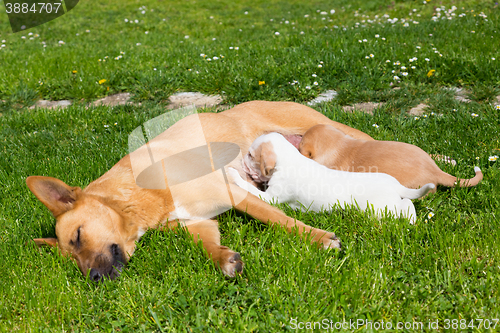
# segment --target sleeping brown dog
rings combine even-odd
[[[357,172],[377,172],[389,174],[394,177],[403,185],[410,188],[419,188],[429,183],[451,187],[458,183],[462,187],[476,186],[484,177],[478,166],[474,168],[476,174],[473,178],[457,180],[457,178],[442,171],[427,153],[418,147],[410,144],[399,142],[356,139],[333,127],[326,124],[320,124],[309,129],[304,135],[299,145],[300,153],[330,168],[339,170]]]
[[[244,175],[241,164],[241,156],[246,154],[253,141],[262,134],[275,131],[290,137],[302,136],[310,127],[319,124],[330,124],[357,138],[371,140],[369,136],[357,130],[331,120],[311,108],[297,103],[253,101],[242,104],[221,113],[204,113],[190,115],[182,119],[132,153],[124,157],[106,173],[83,189],[70,186],[58,179],[41,176],[28,177],[26,181],[30,190],[52,213],[56,219],[55,231],[57,238],[47,238],[35,239],[36,244],[57,246],[62,252],[74,258],[82,272],[95,281],[119,276],[121,269],[134,252],[137,240],[150,228],[172,229],[184,226],[196,242],[201,240],[209,257],[228,276],[233,276],[243,270],[243,262],[240,255],[221,243],[216,216],[232,207],[265,223],[281,225],[289,232],[295,230],[325,248],[340,248],[340,242],[334,233],[311,227],[293,218],[228,181],[224,170],[231,166]],[[232,157],[233,150],[241,153],[240,157]],[[196,159],[184,163],[189,154]],[[168,164],[162,156],[170,156]],[[230,163],[217,163],[226,159]]]

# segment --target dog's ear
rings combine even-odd
[[[56,217],[63,213],[72,209],[75,201],[76,201],[81,193],[81,189],[78,187],[71,187],[60,180],[52,177],[32,176],[26,179],[27,185],[31,191],[52,213]]]
[[[301,142],[299,146],[299,152],[304,156],[311,159],[314,159],[314,146],[310,144]]]
[[[33,239],[33,240],[38,247],[45,246],[57,247],[58,246],[57,239],[55,238],[36,238],[38,239]]]
[[[266,177],[270,177],[274,171],[275,166],[276,162],[276,154],[275,154],[273,146],[271,142],[265,142],[261,144],[261,146],[260,167],[262,175]]]

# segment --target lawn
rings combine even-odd
[[[170,1],[82,1],[65,16],[25,32],[10,34],[7,16],[0,13],[0,254],[0,331],[208,332],[279,331],[313,330],[350,331],[392,331],[400,322],[404,331],[497,331],[500,327],[500,219],[500,99],[500,21],[498,4],[490,1],[335,1]],[[231,210],[218,217],[223,243],[241,254],[246,264],[244,274],[234,279],[225,278],[185,234],[152,230],[143,236],[133,257],[119,279],[95,285],[83,277],[75,263],[48,248],[38,249],[30,239],[55,236],[53,216],[27,189],[24,179],[32,174],[56,177],[71,185],[85,187],[128,153],[128,135],[139,125],[167,111],[166,99],[177,90],[220,94],[228,106],[255,99],[307,102],[329,88],[338,92],[337,99],[313,107],[334,120],[350,125],[380,140],[396,140],[417,145],[429,153],[452,156],[458,165],[437,162],[442,169],[461,178],[472,178],[474,165],[481,167],[485,179],[475,188],[443,188],[415,203],[419,220],[412,226],[405,219],[377,218],[353,209],[323,213],[301,213],[282,206],[286,213],[316,227],[335,232],[343,242],[342,252],[320,250],[297,237]],[[113,107],[92,107],[88,102],[120,92],[131,92],[135,104]],[[361,102],[383,102],[374,113],[344,112],[342,106]],[[29,109],[39,99],[74,101],[67,109]],[[449,87],[465,88],[470,103],[458,102]],[[430,107],[422,116],[409,115],[407,111],[422,102]]]

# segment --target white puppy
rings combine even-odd
[[[357,205],[362,211],[372,207],[379,217],[387,210],[397,216],[403,216],[408,218],[413,225],[416,219],[416,212],[413,204],[410,199],[420,198],[435,187],[431,182],[418,189],[410,189],[403,186],[392,176],[382,173],[356,173],[330,169],[304,156],[279,133],[270,133],[259,137],[252,144],[247,154],[243,159],[243,170],[257,183],[267,183],[268,187],[265,193],[244,180],[236,170],[228,167],[228,172],[236,184],[254,195],[259,196],[267,202],[286,203],[293,208],[316,211],[331,210],[333,205],[337,204],[344,209],[348,205]]]

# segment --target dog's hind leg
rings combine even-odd
[[[228,247],[220,245],[220,235],[217,221],[211,220],[201,220],[199,221],[188,221],[186,227],[188,231],[192,236],[195,242],[202,241],[203,246],[211,260],[221,269],[224,274],[230,277],[234,277],[237,273],[241,273],[243,269],[244,263],[242,262],[240,254],[229,249]]]
[[[401,216],[409,219],[411,225],[415,224],[417,215],[416,216],[416,211],[414,205],[410,199],[406,198],[405,198],[403,199],[402,199],[399,212],[398,212],[400,217]]]

